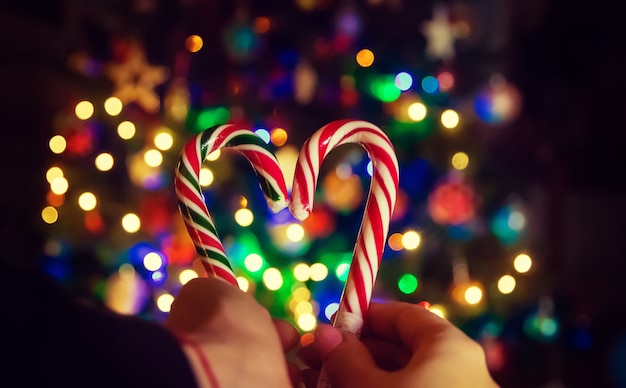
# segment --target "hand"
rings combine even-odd
[[[298,383],[299,374],[295,366],[288,366],[284,354],[299,343],[299,335],[296,329],[285,321],[273,320],[266,309],[256,302],[252,296],[220,279],[214,278],[198,278],[190,281],[181,289],[172,306],[166,325],[181,341],[200,387],[214,387],[215,383],[222,387],[289,387]]]
[[[489,374],[482,348],[452,324],[419,306],[406,303],[395,302],[383,304],[372,303],[365,318],[365,324],[361,339],[350,333],[343,333],[329,325],[319,325],[316,331],[314,342],[301,350],[299,354],[303,362],[315,369],[319,369],[322,361],[333,388],[401,387],[456,388],[469,388],[498,387]],[[309,371],[304,371],[307,375],[307,387],[316,387],[316,376]]]

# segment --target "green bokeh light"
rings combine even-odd
[[[410,294],[416,291],[418,287],[418,280],[413,274],[406,273],[401,276],[398,281],[398,287],[400,291],[406,294]]]

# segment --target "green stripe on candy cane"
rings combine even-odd
[[[274,154],[266,143],[262,139],[249,129],[235,124],[227,124],[214,127],[200,133],[188,141],[180,155],[175,174],[175,190],[178,197],[179,208],[190,236],[198,252],[203,258],[203,264],[207,272],[223,279],[234,285],[238,285],[236,278],[220,240],[212,217],[206,205],[199,181],[199,175],[202,164],[208,155],[218,149],[231,149],[239,152],[250,162],[259,180],[261,188],[269,207],[275,212],[282,210],[287,204],[287,191],[282,172]]]

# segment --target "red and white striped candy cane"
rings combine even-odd
[[[266,143],[252,131],[244,127],[232,124],[225,124],[204,131],[192,138],[186,145],[180,155],[175,175],[175,190],[178,197],[179,209],[184,219],[188,231],[199,254],[203,256],[203,265],[207,272],[223,279],[236,286],[237,281],[220,240],[212,217],[206,205],[199,181],[199,176],[202,163],[211,152],[223,148],[236,150],[247,158],[252,165],[256,173],[266,200],[272,211],[278,212],[287,206],[287,190],[282,171],[274,154]]]
[[[396,155],[392,143],[384,132],[372,123],[356,120],[338,120],[330,123],[321,128],[306,141],[301,151],[297,162],[292,189],[290,209],[293,215],[300,220],[306,219],[312,210],[318,177],[323,160],[336,147],[350,143],[360,144],[367,152],[373,164],[373,174],[364,214],[354,249],[352,262],[341,299],[339,310],[335,316],[334,325],[359,335],[363,322],[363,317],[368,308],[383,252],[389,228],[390,221],[396,201],[399,182],[399,169]]]

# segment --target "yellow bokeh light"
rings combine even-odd
[[[469,163],[469,156],[464,152],[457,152],[452,156],[451,163],[454,169],[458,170],[462,170],[466,169]]]
[[[86,120],[93,116],[94,111],[94,107],[92,103],[88,101],[81,101],[76,105],[75,109],[75,113],[78,118],[82,120]]]
[[[256,272],[260,270],[263,266],[264,262],[263,258],[259,255],[255,253],[250,253],[244,260],[244,265],[248,270],[252,272]]]
[[[151,167],[157,167],[161,165],[163,161],[163,157],[162,153],[158,150],[154,149],[150,149],[146,151],[145,150],[143,158],[146,164]]]
[[[208,187],[209,186],[213,183],[214,179],[214,175],[212,170],[206,167],[202,167],[200,171],[199,176],[199,184],[204,187]]]
[[[328,275],[328,270],[327,266],[322,263],[315,263],[311,265],[310,270],[310,276],[311,280],[316,281],[321,281],[325,279]]]
[[[58,220],[58,216],[59,216],[58,212],[55,208],[51,206],[48,206],[43,209],[41,213],[41,217],[44,222],[48,224],[52,224],[56,222]]]
[[[198,277],[198,273],[192,269],[184,269],[184,270],[180,272],[178,278],[179,282],[183,285],[187,283],[191,280]]]
[[[136,129],[135,124],[129,121],[123,121],[118,125],[117,130],[118,136],[123,139],[126,140],[132,139],[135,135],[136,133]]]
[[[60,154],[64,152],[67,146],[67,144],[66,140],[63,136],[59,135],[55,135],[50,139],[49,143],[49,147],[52,152],[56,154]]]
[[[271,143],[278,147],[279,147],[283,145],[287,142],[288,136],[288,134],[286,130],[282,128],[276,128],[272,130],[270,137]]]
[[[123,108],[123,104],[121,100],[119,98],[115,97],[110,97],[105,100],[104,105],[105,112],[111,116],[116,116],[120,114]]]
[[[460,120],[459,116],[457,112],[451,109],[449,109],[444,111],[441,115],[441,122],[444,127],[450,129],[456,128],[458,125]]]
[[[153,141],[156,148],[162,151],[165,151],[171,149],[173,145],[174,141],[173,137],[169,132],[165,131],[161,131],[156,134]]]
[[[50,184],[54,179],[65,176],[64,175],[63,171],[60,167],[54,166],[50,168],[49,168],[46,173],[46,179]]]
[[[95,159],[95,164],[96,168],[100,171],[108,171],[112,169],[114,165],[114,160],[113,156],[109,153],[103,152],[98,155]]]
[[[253,212],[249,209],[245,208],[241,208],[236,211],[234,215],[235,220],[240,226],[245,227],[250,226],[254,220],[254,216]]]
[[[250,286],[250,282],[246,278],[242,276],[237,276],[236,279],[239,287],[242,291],[246,292],[248,291]]]
[[[374,54],[371,50],[367,49],[361,49],[356,55],[356,61],[359,66],[364,67],[370,67],[374,62],[375,57]]]
[[[415,102],[415,103],[410,104],[407,109],[407,112],[410,119],[414,121],[419,121],[423,120],[426,116],[427,112],[427,108],[426,107],[423,103],[419,102]]]
[[[443,306],[438,304],[434,304],[430,306],[428,310],[432,313],[438,316],[443,319],[447,319],[447,309]]]
[[[218,160],[221,155],[221,150],[219,149],[217,149],[208,154],[206,158],[207,161],[214,161]]]
[[[316,326],[317,325],[317,321],[314,315],[310,313],[306,313],[299,316],[298,315],[297,321],[297,325],[304,331],[309,331],[313,330]]]
[[[313,305],[308,301],[302,301],[298,302],[293,310],[295,315],[300,315],[310,313],[308,314],[313,313]]]
[[[305,263],[299,263],[294,266],[294,267],[293,271],[295,279],[299,281],[304,282],[310,279],[311,274],[311,270],[309,266]]]
[[[203,46],[203,39],[198,35],[193,34],[187,37],[185,41],[185,46],[187,50],[193,53],[198,52]]]
[[[309,289],[305,287],[299,287],[293,291],[292,294],[293,299],[298,301],[305,300],[309,300],[311,296],[311,293]]]
[[[89,192],[84,192],[79,196],[78,201],[79,206],[82,210],[86,211],[90,211],[94,209],[97,205],[97,199],[95,195],[93,193]]]
[[[156,252],[150,252],[143,256],[143,264],[146,269],[150,271],[156,271],[162,267],[163,265],[163,258]]]
[[[140,230],[141,225],[141,221],[139,217],[135,214],[133,213],[128,213],[122,217],[122,226],[125,231],[129,233],[135,233]]]
[[[156,301],[156,304],[160,311],[164,312],[168,312],[171,310],[171,306],[174,300],[174,298],[171,294],[167,293],[164,293],[159,296]]]
[[[286,229],[286,235],[289,240],[293,242],[298,242],[302,240],[304,238],[305,232],[304,228],[299,224],[293,223],[295,224],[290,224]]]
[[[473,305],[480,303],[483,297],[483,290],[479,287],[475,285],[472,285],[465,290],[464,297],[465,300],[468,304]]]
[[[532,260],[530,256],[526,254],[519,254],[514,260],[513,264],[516,271],[520,273],[525,273],[529,271],[531,269],[532,265]]]
[[[503,275],[498,281],[497,286],[499,291],[503,294],[509,294],[513,292],[516,286],[516,281],[514,277],[510,275]]]
[[[408,250],[414,250],[418,248],[421,242],[421,237],[419,233],[411,230],[404,233],[401,240],[402,244],[403,247]]]
[[[270,290],[275,291],[281,288],[283,284],[283,279],[282,275],[278,269],[271,267],[264,271],[263,276],[263,281],[266,287]]]
[[[69,187],[69,183],[65,177],[61,176],[52,180],[50,184],[51,191],[55,194],[60,195],[66,193]]]

